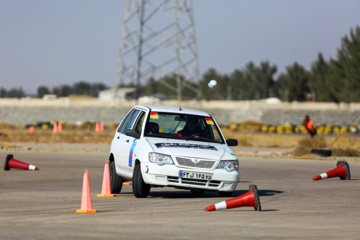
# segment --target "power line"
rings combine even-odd
[[[168,86],[170,90],[176,90],[178,100],[182,101],[182,91],[185,86],[195,92],[200,96],[200,91],[186,82],[198,83],[199,77],[199,69],[197,45],[192,6],[192,0],[127,0],[125,4],[123,24],[122,26],[118,64],[115,85],[116,89],[121,85],[134,85],[138,88],[142,85],[146,84],[151,77],[158,80],[165,76],[174,74],[176,77],[176,86],[170,87]],[[163,82],[165,86],[169,85]]]

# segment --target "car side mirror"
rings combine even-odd
[[[238,144],[238,140],[234,139],[227,139],[226,141],[229,146],[237,146]]]
[[[126,135],[129,136],[139,139],[140,138],[140,134],[137,130],[133,130],[129,129],[126,131]]]

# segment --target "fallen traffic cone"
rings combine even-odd
[[[345,161],[338,161],[337,164],[337,168],[331,170],[327,172],[321,174],[313,178],[314,181],[329,178],[336,177],[340,177],[341,180],[350,180],[351,177],[349,164]]]
[[[109,163],[107,160],[105,163],[103,178],[103,180],[101,194],[98,194],[97,197],[116,197],[116,195],[114,194],[112,194],[111,189],[110,177],[109,170]]]
[[[123,182],[122,186],[123,185],[132,185],[132,183],[130,182]]]
[[[96,209],[92,209],[92,205],[90,191],[89,179],[87,170],[85,170],[83,179],[82,196],[81,205],[81,209],[76,210],[76,213],[96,213]]]
[[[12,168],[15,168],[27,170],[40,170],[34,165],[28,164],[15,159],[13,159],[13,155],[11,153],[9,156],[8,154],[5,161],[4,170],[8,171]]]
[[[57,132],[58,131],[57,122],[54,122],[53,127],[53,132]]]
[[[257,186],[255,185],[250,185],[249,187],[250,191],[240,196],[224,201],[215,204],[207,207],[203,210],[208,211],[213,211],[223,209],[227,209],[245,206],[253,206],[256,211],[261,211],[261,207],[260,200],[258,196]]]

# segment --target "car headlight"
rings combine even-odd
[[[224,169],[229,172],[231,172],[235,170],[238,170],[238,166],[239,164],[238,160],[222,160],[217,167],[217,169]]]
[[[173,164],[173,160],[172,160],[171,156],[157,153],[149,153],[149,161],[153,163],[155,163],[161,166],[165,164]]]

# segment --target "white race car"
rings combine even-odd
[[[218,191],[219,196],[230,197],[238,184],[240,176],[238,168],[238,160],[234,153],[229,146],[235,146],[239,143],[234,139],[225,140],[219,127],[210,114],[201,111],[171,107],[137,105],[132,108],[119,125],[112,141],[109,158],[111,186],[112,193],[120,193],[123,182],[132,180],[132,187],[134,195],[139,198],[147,197],[151,187],[172,187],[191,190],[195,194],[201,193],[205,191]]]

